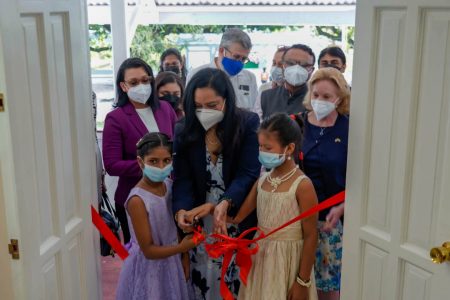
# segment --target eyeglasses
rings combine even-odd
[[[248,61],[249,63],[249,58],[245,56],[242,56],[238,54],[232,54],[234,53],[229,50],[229,49],[224,47],[225,50],[229,52],[234,60],[243,62],[245,65]]]
[[[143,77],[139,80],[134,78],[129,81],[123,81],[131,87],[134,87],[139,85],[140,84],[144,84],[144,85],[148,84],[152,81],[153,77],[149,76],[145,76],[147,77]]]
[[[312,64],[304,63],[297,61],[287,60],[282,63],[288,67],[296,65],[299,65],[304,68],[308,70],[310,70],[315,66]]]

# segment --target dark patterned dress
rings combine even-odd
[[[222,257],[218,259],[212,259],[208,257],[203,244],[190,251],[191,267],[191,283],[193,299],[200,300],[213,300],[222,299],[220,292],[220,282],[222,261]],[[207,167],[207,187],[206,202],[209,203],[217,204],[225,189],[222,173],[223,156],[220,154],[216,163],[214,164],[208,151],[206,151]],[[225,281],[236,299],[240,284],[239,277],[239,273],[238,268],[235,263],[235,257],[233,257],[226,275]],[[213,233],[213,216],[210,215],[203,218],[203,228],[208,233]],[[228,226],[228,234],[233,237],[238,235],[237,227],[233,226]]]

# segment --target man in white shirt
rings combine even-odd
[[[206,68],[217,68],[223,70],[228,74],[235,91],[237,100],[237,106],[243,108],[251,110],[254,106],[258,92],[256,78],[254,74],[247,70],[243,69],[245,63],[248,62],[248,56],[251,50],[252,46],[250,38],[245,32],[237,28],[230,28],[225,31],[220,42],[218,54],[211,63],[199,67],[189,72],[186,82],[188,84],[193,75],[200,70]]]

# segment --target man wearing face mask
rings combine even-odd
[[[277,48],[273,58],[272,65],[270,73],[271,81],[261,85],[258,91],[258,94],[253,111],[259,115],[260,119],[262,119],[261,96],[262,93],[267,90],[276,88],[283,85],[284,82],[282,56],[283,58],[284,52],[289,48],[285,46],[282,46]]]
[[[237,98],[236,105],[241,108],[249,109],[250,111],[254,107],[258,92],[256,78],[254,74],[247,70],[244,70],[244,66],[248,61],[248,57],[252,47],[251,41],[248,34],[237,28],[229,28],[224,33],[221,40],[217,57],[210,63],[199,67],[191,71],[187,77],[186,84],[188,83],[195,73],[204,68],[213,68],[220,69],[226,72],[232,84]]]
[[[332,67],[338,70],[342,73],[344,73],[346,69],[346,58],[345,54],[340,47],[336,46],[329,46],[321,51],[318,58],[319,69],[321,68]]]
[[[305,107],[303,105],[304,98],[308,90],[307,83],[314,70],[315,56],[311,48],[302,44],[295,44],[285,51],[282,58],[283,64],[284,84],[274,89],[264,91],[261,95],[261,100],[262,118],[265,118],[277,112],[281,112],[289,114],[296,114],[305,111]]]

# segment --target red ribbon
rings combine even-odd
[[[345,190],[322,202],[282,225],[266,234],[256,227],[254,227],[245,231],[236,238],[233,238],[226,235],[216,234],[208,235],[216,240],[214,243],[207,243],[202,233],[198,229],[194,233],[194,239],[197,241],[205,241],[205,248],[209,256],[217,259],[223,255],[222,271],[221,278],[220,290],[222,297],[226,300],[234,300],[233,296],[231,292],[228,288],[225,282],[225,275],[231,260],[232,256],[236,251],[236,263],[240,269],[240,278],[244,285],[247,285],[247,278],[252,265],[251,255],[256,254],[259,248],[258,244],[256,242],[265,238],[283,229],[292,224],[317,213],[323,210],[341,203],[345,201]],[[258,238],[250,240],[243,237],[254,231],[261,233]]]
[[[93,223],[99,231],[100,233],[111,246],[113,250],[117,253],[122,260],[124,260],[128,257],[129,253],[127,251],[111,230],[106,224],[101,217],[94,207],[91,204],[91,209],[92,221]]]

